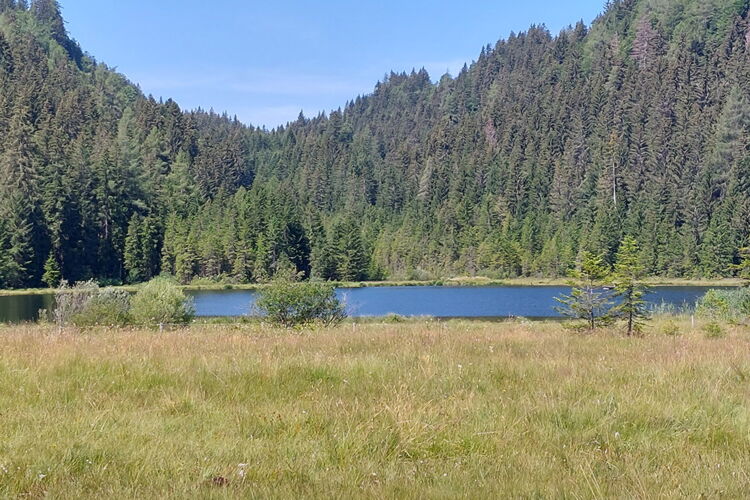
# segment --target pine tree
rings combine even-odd
[[[615,295],[619,300],[613,311],[613,315],[624,318],[627,322],[627,334],[630,335],[641,330],[643,323],[648,317],[644,296],[648,288],[642,281],[644,277],[645,270],[640,260],[638,244],[632,236],[626,236],[622,241],[617,252],[612,274],[612,279],[614,283]]]
[[[12,10],[16,7],[15,0],[0,0],[0,13],[1,13]]]
[[[196,253],[194,243],[189,237],[182,247],[177,250],[174,267],[174,274],[180,283],[187,284],[195,277],[198,265],[198,257]]]
[[[731,234],[729,230],[728,224],[725,218],[718,214],[712,218],[706,231],[700,247],[699,254],[700,263],[703,276],[711,278],[723,276],[732,266],[733,251],[736,247],[731,238]]]
[[[310,256],[311,276],[315,278],[327,279],[330,271],[330,256],[327,249],[328,237],[327,231],[323,225],[320,215],[317,211],[313,211],[309,216],[308,231],[311,249]]]
[[[137,283],[149,280],[158,274],[160,263],[160,236],[161,232],[155,219],[151,217],[144,217],[135,213],[130,220],[124,246],[124,263],[128,281],[132,283]]]
[[[39,22],[49,27],[51,31],[52,36],[56,41],[61,42],[67,39],[63,18],[60,13],[60,8],[57,0],[32,0],[30,11]]]

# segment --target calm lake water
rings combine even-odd
[[[384,316],[392,313],[405,316],[462,317],[499,317],[520,316],[532,318],[549,318],[560,317],[553,307],[557,304],[553,297],[570,292],[569,288],[564,286],[451,287],[416,286],[412,287],[371,287],[337,290],[338,296],[346,302],[350,316]],[[251,291],[235,290],[219,291],[197,291],[189,293],[194,297],[197,316],[243,316],[251,312],[255,294]],[[51,307],[54,298],[50,295],[19,295],[15,296],[0,296],[0,322],[15,322],[36,320],[39,309]],[[660,287],[652,289],[647,298],[653,304],[665,303],[678,307],[692,307],[709,287]]]

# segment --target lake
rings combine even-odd
[[[554,318],[560,316],[554,309],[556,303],[554,297],[570,292],[567,286],[507,286],[473,287],[406,286],[402,287],[372,287],[337,289],[337,295],[346,302],[349,315],[356,317],[396,314],[406,316],[431,316],[441,318],[459,317],[476,318],[482,317],[495,318],[518,316],[533,318]],[[249,314],[255,295],[254,291],[240,290],[224,290],[220,291],[192,291],[198,316],[240,316]],[[0,296],[0,322],[10,322],[31,321],[37,318],[39,309],[52,307],[53,297],[49,295],[22,295]],[[667,303],[676,307],[692,306],[710,287],[680,286],[654,287],[646,298],[653,304]]]

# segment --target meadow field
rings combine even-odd
[[[346,323],[334,328],[291,331],[255,324],[205,324],[162,333],[146,329],[98,329],[58,331],[53,325],[0,326],[0,497],[106,498],[275,498],[708,497],[743,497],[750,491],[750,328],[726,327],[725,336],[710,338],[686,319],[656,321],[643,337],[629,338],[608,329],[585,335],[552,322],[465,322]]]

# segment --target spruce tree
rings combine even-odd
[[[332,113],[305,118],[271,131],[241,124],[231,117],[204,110],[182,111],[176,103],[148,97],[121,75],[85,56],[67,34],[56,0],[0,0],[0,210],[6,226],[0,238],[0,286],[40,285],[46,259],[52,251],[66,279],[135,279],[145,279],[163,269],[185,280],[232,273],[239,280],[269,279],[284,254],[308,275],[326,279],[489,273],[500,276],[560,274],[585,250],[604,253],[611,263],[624,233],[638,239],[646,274],[670,276],[730,276],[736,272],[737,250],[750,235],[750,104],[746,1],[727,2],[720,8],[701,8],[697,0],[673,2],[678,8],[643,9],[645,0],[610,2],[591,30],[581,24],[556,36],[539,26],[482,49],[479,59],[454,77],[447,75],[433,84],[425,71],[388,74],[372,91]],[[134,213],[141,215],[141,228],[127,237]],[[353,221],[354,230],[337,227],[341,221]]]
[[[743,281],[743,286],[750,287],[750,246],[746,246],[739,250],[739,263],[733,266],[733,268],[736,272],[738,277]]]
[[[619,301],[613,310],[613,315],[625,319],[627,323],[627,334],[631,335],[635,332],[639,332],[648,316],[644,297],[648,288],[643,282],[645,271],[640,259],[637,240],[630,236],[626,236],[621,242],[615,258],[612,275],[616,297]]]
[[[141,224],[142,219],[139,214],[135,214],[131,217],[125,242],[124,255],[124,263],[127,274],[128,281],[133,283],[143,282],[146,276],[144,258],[142,250],[142,231]]]
[[[51,252],[44,266],[44,272],[42,280],[49,288],[56,288],[60,284],[62,276],[60,271],[60,267],[54,255]]]
[[[611,318],[610,313],[612,302],[612,293],[603,288],[605,280],[609,274],[609,269],[601,255],[596,255],[590,252],[584,252],[581,258],[580,265],[568,273],[572,279],[570,294],[565,294],[555,299],[562,305],[554,309],[566,317],[585,320],[589,330],[595,329],[598,323],[605,322]]]

